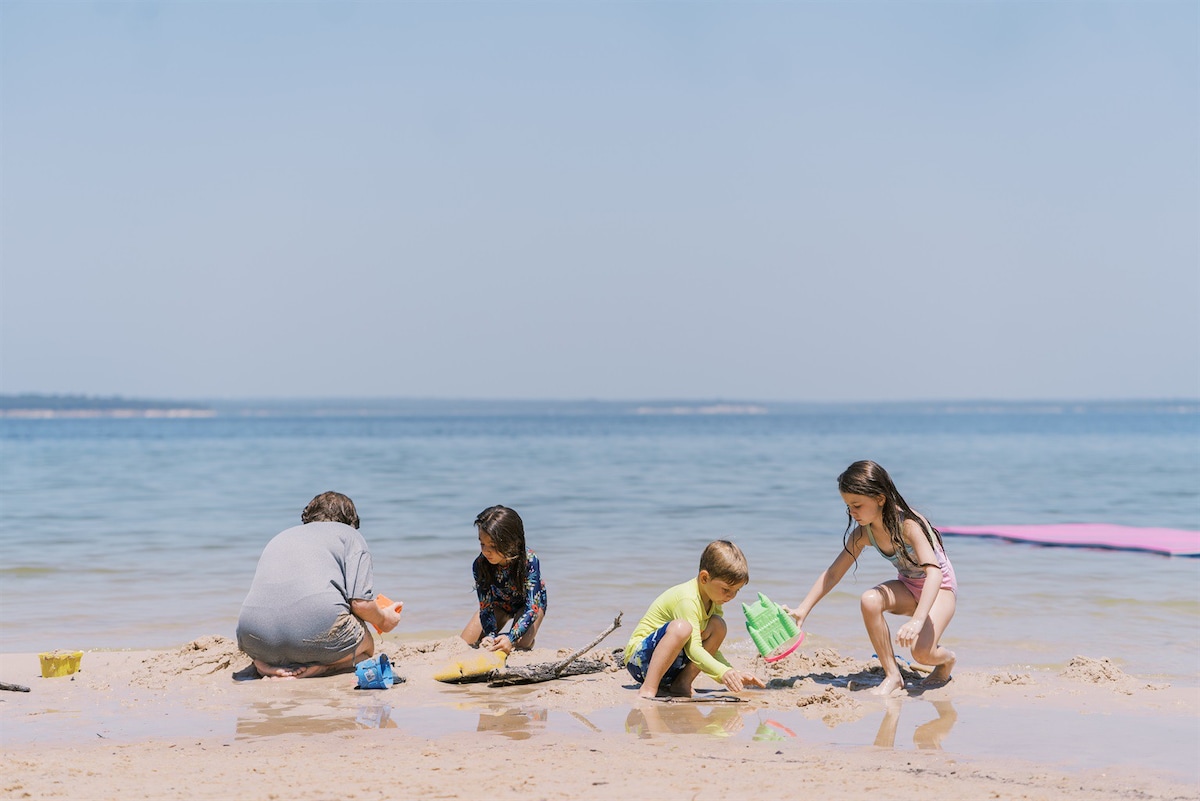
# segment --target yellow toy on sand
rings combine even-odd
[[[434,678],[439,681],[451,683],[461,683],[486,680],[491,672],[505,667],[507,655],[502,651],[482,651],[451,662],[435,673]]]
[[[83,651],[57,651],[40,653],[39,657],[42,677],[45,678],[66,676],[74,674],[79,669]]]

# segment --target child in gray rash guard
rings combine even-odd
[[[238,647],[252,658],[259,676],[277,678],[303,678],[349,671],[374,653],[374,639],[365,624],[373,623],[382,633],[396,628],[401,615],[391,606],[382,608],[375,603],[372,559],[363,536],[358,531],[359,519],[352,501],[341,493],[325,492],[312,500],[301,515],[302,524],[279,533],[265,546],[237,622]]]

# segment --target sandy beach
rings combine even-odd
[[[380,643],[405,681],[387,690],[357,690],[353,674],[298,681],[234,680],[249,661],[227,637],[209,636],[166,651],[86,651],[78,674],[41,679],[37,654],[0,655],[0,680],[29,686],[32,691],[0,693],[0,721],[6,758],[0,764],[0,797],[92,799],[454,798],[794,798],[819,796],[828,801],[931,793],[943,798],[1098,799],[1200,799],[1194,758],[1200,717],[1200,690],[1139,680],[1102,658],[1078,657],[1062,670],[974,672],[960,668],[951,684],[889,700],[870,695],[881,674],[876,661],[846,658],[829,648],[804,648],[780,663],[753,665],[769,689],[745,691],[737,703],[702,677],[694,703],[639,702],[609,640],[590,654],[609,665],[598,673],[511,687],[436,682],[432,676],[444,665],[471,653],[459,639]],[[566,653],[543,649],[513,656],[509,666],[555,662]]]

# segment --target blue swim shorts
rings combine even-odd
[[[670,623],[667,623],[645,638],[627,661],[627,668],[632,677],[640,684],[645,681],[646,672],[655,649],[665,634]],[[681,649],[674,661],[667,669],[659,683],[660,687],[670,685],[673,681],[688,665],[689,661]]]

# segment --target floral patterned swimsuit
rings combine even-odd
[[[484,556],[477,557],[472,567],[479,604],[479,618],[485,636],[496,636],[499,628],[496,619],[497,612],[514,619],[510,631],[505,634],[514,644],[524,636],[537,618],[547,608],[547,592],[540,570],[540,562],[532,550],[527,550],[526,555],[528,569],[524,586],[518,586],[516,565],[509,563],[498,570],[496,585],[484,586],[479,569]]]

